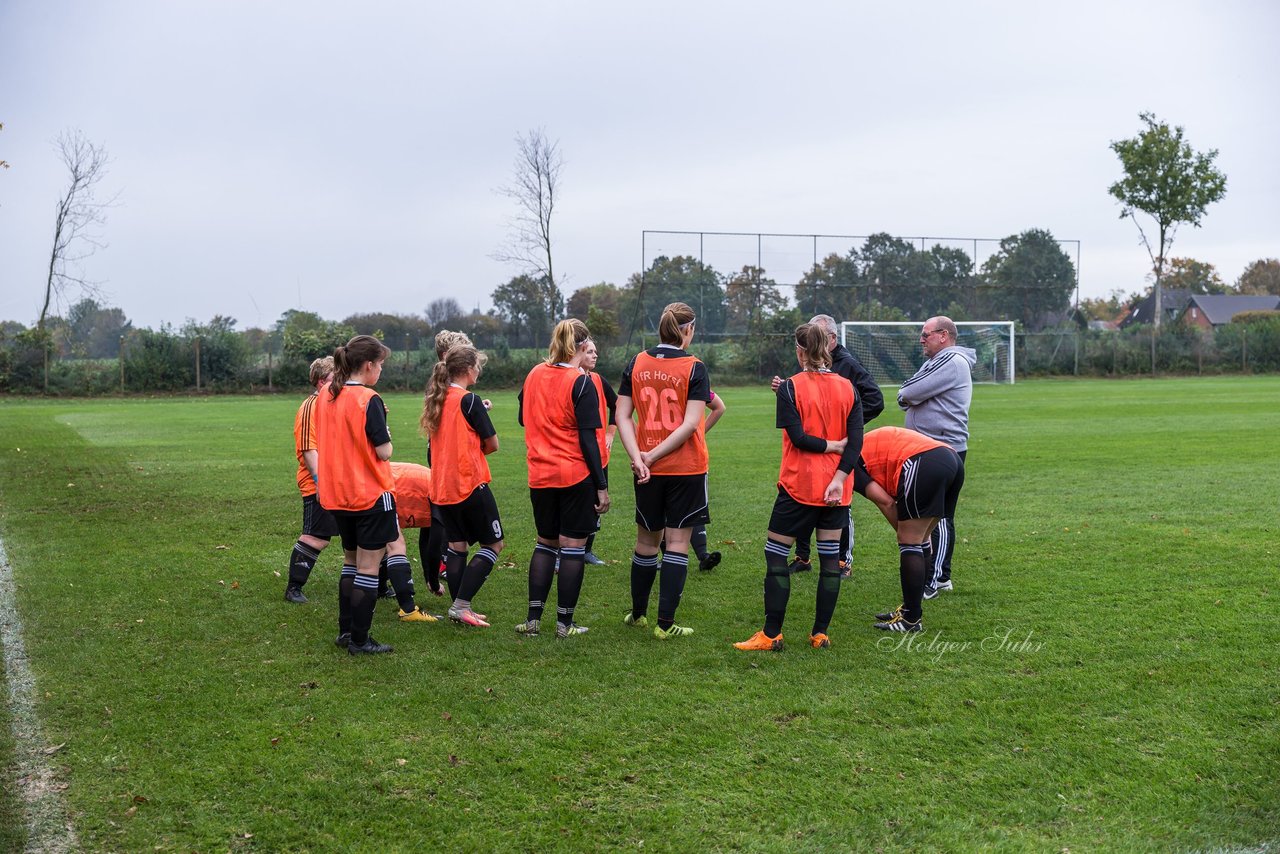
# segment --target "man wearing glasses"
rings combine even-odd
[[[950,446],[964,462],[967,451],[969,409],[972,395],[972,368],[976,361],[976,353],[972,348],[957,346],[957,328],[952,320],[944,316],[929,318],[921,327],[920,342],[926,360],[916,373],[899,388],[898,404],[906,413],[904,426]],[[925,588],[924,599],[934,599],[942,590],[952,591],[951,566],[955,535],[954,515],[942,517],[930,537],[932,576]]]

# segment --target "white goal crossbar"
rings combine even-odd
[[[899,385],[914,374],[925,360],[919,338],[920,322],[859,322],[845,321],[840,326],[840,342],[854,354],[880,385]],[[1013,321],[967,322],[955,322],[958,332],[957,345],[973,348],[978,356],[973,370],[973,381],[983,383],[1015,383],[1015,325]]]

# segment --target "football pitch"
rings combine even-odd
[[[300,396],[0,402],[0,518],[43,743],[4,727],[0,740],[0,850],[41,843],[64,808],[84,850],[800,850],[1274,850],[1280,839],[1280,524],[1280,376],[1124,381],[1033,382],[976,388],[966,481],[958,512],[954,591],[925,604],[922,636],[880,635],[870,615],[900,602],[894,535],[871,504],[855,495],[855,574],[843,586],[826,651],[807,648],[817,572],[794,576],[783,653],[733,650],[762,623],[763,546],[781,447],[768,388],[717,388],[729,410],[710,436],[711,542],[726,558],[714,572],[691,571],[679,615],[697,634],[665,642],[624,625],[634,524],[630,478],[619,442],[611,468],[614,504],[594,549],[610,565],[589,567],[577,616],[589,635],[519,639],[533,536],[514,392],[489,392],[502,449],[490,459],[508,545],[476,602],[494,627],[397,623],[392,601],[379,603],[372,633],[396,653],[354,660],[335,647],[338,547],[324,552],[299,607],[282,601],[287,560],[301,520],[290,429]],[[387,395],[396,459],[423,462],[419,395]],[[55,773],[46,786],[23,781],[31,755]],[[420,604],[438,614],[444,606],[427,592],[410,536]],[[903,423],[893,405],[872,426]]]

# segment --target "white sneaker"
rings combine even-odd
[[[926,586],[923,593],[923,599],[930,600],[936,598],[943,591],[953,591],[953,585],[952,581],[948,579],[935,586]]]

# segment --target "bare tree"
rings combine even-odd
[[[517,150],[511,183],[498,189],[499,193],[515,201],[518,213],[510,220],[511,233],[507,242],[491,257],[503,262],[520,264],[524,271],[545,279],[550,288],[557,288],[552,259],[552,219],[560,188],[560,174],[564,163],[556,141],[549,140],[544,129],[537,129],[516,136]]]
[[[105,245],[100,239],[100,228],[106,221],[106,210],[114,204],[115,196],[100,202],[96,195],[97,187],[106,174],[109,159],[104,148],[88,140],[79,130],[63,132],[55,142],[60,158],[68,170],[70,182],[57,204],[54,237],[42,310],[36,327],[43,332],[51,304],[71,287],[78,288],[83,295],[98,296],[99,284],[84,278],[79,263]]]

